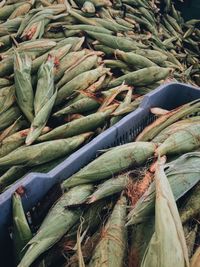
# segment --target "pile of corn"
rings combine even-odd
[[[164,82],[173,81],[186,82],[195,85],[200,85],[199,43],[200,39],[199,20],[184,21],[180,13],[176,9],[173,1],[152,1],[140,0],[128,1],[92,0],[88,1],[78,0],[31,0],[27,1],[3,0],[0,4],[0,145],[0,193],[28,172],[32,171],[47,172],[86,142],[117,122],[128,113],[136,109],[140,104],[144,95]]]
[[[200,118],[197,114],[200,110],[200,98],[170,111],[154,108],[150,111],[157,115],[157,119],[140,133],[134,142],[129,143],[109,149],[76,173],[61,183],[61,197],[57,196],[57,200],[52,201],[50,210],[46,209],[47,215],[39,225],[35,224],[33,216],[31,230],[26,218],[21,201],[23,190],[16,192],[13,196],[13,230],[12,235],[15,254],[15,262],[18,267],[40,266],[51,267],[55,266],[60,267],[121,267],[125,266],[132,267],[169,267],[173,266],[180,267],[198,267],[200,260],[200,229],[199,225],[200,211],[200,204],[199,200],[200,192]],[[42,204],[39,211],[44,213]]]

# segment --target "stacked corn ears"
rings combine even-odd
[[[55,162],[61,161],[100,133],[116,123],[127,114],[136,109],[140,104],[145,94],[162,84],[169,81],[178,81],[185,82],[195,85],[200,85],[199,44],[200,39],[199,20],[184,21],[180,13],[176,8],[174,1],[128,1],[92,0],[88,1],[78,0],[59,0],[55,1],[47,0],[5,0],[0,3],[0,158],[0,193],[25,174],[34,170],[37,166],[47,172],[55,166]]]
[[[200,242],[199,219],[200,206],[199,202],[200,188],[200,118],[198,114],[200,106],[200,101],[198,99],[169,111],[158,108],[152,108],[152,113],[158,117],[138,135],[135,141],[102,151],[101,155],[60,184],[60,194],[51,203],[52,207],[42,212],[45,219],[38,223],[32,216],[32,222],[28,224],[17,192],[13,196],[13,241],[15,254],[16,266],[20,267],[37,266],[47,266],[72,267],[77,266],[102,267],[126,266],[149,267],[167,267],[171,266],[186,267],[198,267]],[[28,230],[29,226],[39,229],[35,231]]]

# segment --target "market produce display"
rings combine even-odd
[[[99,1],[59,0],[55,1],[45,0],[31,0],[27,1],[3,0],[0,4],[0,145],[0,194],[17,180],[27,173],[33,171],[47,172],[85,143],[119,121],[122,117],[136,109],[140,104],[144,95],[157,87],[161,84],[170,81],[179,81],[189,83],[193,85],[200,85],[199,43],[200,41],[199,20],[184,21],[180,13],[176,8],[175,1],[117,1],[103,0]]]
[[[200,118],[198,114],[200,107],[200,99],[191,102],[169,111],[156,107],[150,110],[157,118],[141,132],[133,142],[128,143],[105,150],[95,159],[51,190],[29,216],[29,224],[20,199],[24,193],[23,189],[16,191],[13,196],[13,226],[12,236],[16,267],[22,267],[35,266],[56,267],[99,267],[103,266],[152,267],[174,266],[181,267],[198,267],[200,255],[199,253],[200,241],[199,221],[200,211],[199,197],[200,191]]]

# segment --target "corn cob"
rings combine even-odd
[[[1,114],[7,110],[14,104],[15,100],[15,87],[13,86],[8,86],[10,87],[5,87],[0,90],[0,114]]]
[[[196,123],[198,124],[193,124],[186,127],[184,129],[178,130],[175,132],[164,141],[155,151],[156,155],[160,155],[160,156],[164,155],[177,154],[181,154],[192,151],[198,148],[199,148],[200,144],[199,140],[200,130],[200,124]]]
[[[113,110],[109,110],[106,112],[98,112],[87,116],[68,123],[54,129],[48,134],[41,135],[38,139],[38,141],[45,141],[62,138],[71,137],[85,132],[92,131],[96,130],[98,127],[102,126],[109,117]]]
[[[20,108],[29,121],[32,122],[34,117],[33,112],[33,99],[34,99],[32,86],[31,83],[31,60],[25,55],[20,56],[18,53],[16,53],[14,63],[14,74],[16,90],[16,95],[18,104]]]
[[[1,141],[0,146],[0,157],[6,156],[6,155],[19,147],[25,143],[25,140],[30,130],[31,129],[24,129],[9,136],[5,138]],[[43,133],[45,133],[49,131],[50,129],[49,127],[45,127],[43,130]]]
[[[109,87],[114,87],[119,85],[123,82],[124,82],[129,85],[142,86],[148,85],[164,79],[168,76],[171,70],[172,69],[167,68],[153,67],[147,67],[149,68],[144,68],[140,70],[134,71],[136,72],[131,72],[118,78],[113,81],[110,82]]]
[[[129,174],[127,173],[120,175],[115,178],[112,178],[99,185],[96,191],[90,196],[89,197],[87,203],[89,203],[89,204],[97,201],[101,199],[120,192],[128,186],[129,180]]]
[[[87,133],[67,139],[63,139],[52,141],[46,142],[39,144],[34,145],[30,147],[20,147],[14,151],[5,156],[1,158],[0,159],[0,166],[6,166],[8,167],[14,165],[25,164],[28,166],[32,166],[48,162],[54,159],[61,157],[65,155],[68,155],[83,143],[90,135],[91,137],[91,133]]]
[[[62,183],[62,187],[65,188],[71,187],[80,184],[88,183],[89,182],[93,183],[103,179],[105,179],[114,174],[118,173],[127,169],[131,166],[139,166],[143,164],[148,158],[152,156],[155,148],[155,145],[151,143],[139,142],[131,143],[124,145],[116,147],[108,151],[92,162],[85,167],[77,173],[73,175]]]

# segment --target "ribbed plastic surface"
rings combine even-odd
[[[119,145],[133,141],[136,136],[150,123],[155,119],[150,113],[150,107],[159,107],[170,110],[200,97],[200,89],[180,83],[172,83],[161,86],[152,92],[146,95],[139,108],[125,117],[115,125],[101,134],[69,157],[47,174],[36,173],[32,173],[28,175],[5,192],[0,195],[0,250],[1,266],[10,266],[8,261],[10,257],[10,240],[8,231],[8,227],[11,223],[11,198],[12,194],[21,184],[25,189],[26,194],[23,198],[24,207],[27,211],[37,203],[55,183],[59,182],[69,177],[91,161],[97,156],[99,150]]]

